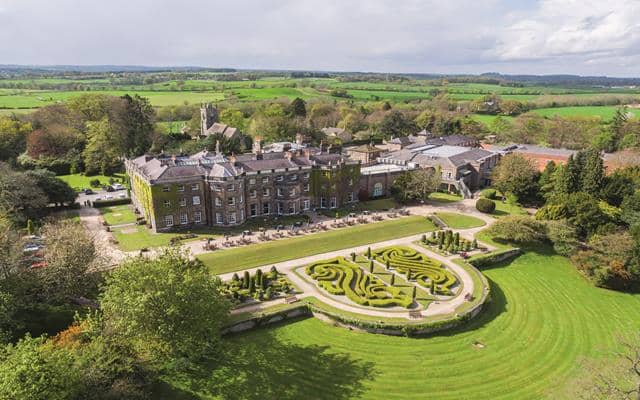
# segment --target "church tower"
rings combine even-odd
[[[201,114],[201,130],[200,134],[205,137],[206,131],[216,122],[218,121],[218,112],[216,108],[210,103],[202,103],[200,108]]]

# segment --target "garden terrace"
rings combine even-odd
[[[257,301],[266,301],[292,293],[295,291],[290,281],[286,278],[284,274],[280,274],[274,266],[269,272],[263,272],[260,268],[252,275],[246,270],[242,276],[234,274],[231,280],[224,283],[223,293],[238,303],[242,303],[250,299]]]
[[[332,295],[345,296],[356,304],[365,306],[382,307],[398,306],[408,308],[413,304],[413,297],[404,294],[401,289],[385,283],[373,274],[365,273],[358,265],[348,261],[343,257],[336,258],[311,264],[306,267],[305,273],[318,282],[319,286]]]
[[[414,279],[421,286],[426,287],[431,289],[432,294],[446,295],[448,296],[453,295],[452,289],[459,282],[454,274],[446,270],[440,262],[429,258],[425,255],[409,247],[403,246],[393,246],[371,252],[371,258],[394,269],[401,274],[406,274],[410,279]]]

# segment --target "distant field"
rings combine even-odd
[[[9,94],[5,92],[0,93],[0,108],[37,108],[58,102],[62,102],[70,98],[90,93],[96,94],[97,93],[116,96],[121,96],[125,94],[137,94],[143,97],[147,97],[153,106],[163,106],[179,104],[186,102],[193,104],[199,103],[203,101],[219,101],[224,99],[224,94],[219,92],[164,92],[142,91],[46,91],[25,90],[21,91],[13,91],[17,94]]]
[[[617,107],[613,106],[583,106],[581,107],[569,107],[549,108],[537,109],[530,112],[532,112],[546,117],[559,116],[563,117],[574,116],[594,117],[598,117],[606,121],[611,120],[615,114]],[[640,109],[629,109],[629,113],[633,114],[636,117],[640,117]]]

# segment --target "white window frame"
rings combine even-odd
[[[242,192],[239,197],[239,202],[241,205],[244,201],[244,198]]]
[[[192,184],[191,186],[191,190],[194,191],[200,190],[199,189],[199,184],[195,183],[197,184]]]
[[[214,184],[213,187],[214,191],[219,192],[222,190],[222,189],[221,185],[217,184]]]
[[[321,197],[320,200],[320,208],[326,208],[326,199],[325,197]]]
[[[180,206],[182,207],[186,207],[187,203],[187,202],[186,198],[180,198],[179,203]]]
[[[165,215],[164,218],[165,227],[171,227],[175,224],[174,223],[173,215]]]
[[[235,212],[230,212],[227,217],[228,217],[228,220],[229,224],[233,224],[237,223],[237,216]]]
[[[168,185],[164,185],[162,189],[163,192],[170,192],[170,186]]]
[[[284,206],[283,202],[277,202],[277,213],[278,215],[282,215],[284,211]]]
[[[374,183],[373,197],[378,197],[383,195],[384,189],[382,183],[378,182],[375,185]]]
[[[163,204],[165,208],[170,208],[171,206],[171,201],[169,200],[164,200]]]
[[[254,178],[250,178],[249,180],[249,184],[252,185],[254,185],[256,183],[256,179]]]
[[[257,196],[257,191],[255,189],[251,189],[253,190],[250,190],[250,197],[252,198],[256,198]]]
[[[221,198],[217,197],[215,197],[215,206],[221,207],[222,205],[222,203]]]
[[[270,177],[266,176],[262,178],[262,183],[265,184],[269,182],[269,178]]]
[[[347,201],[350,202],[354,202],[355,196],[354,197],[354,192],[349,192],[347,197]]]
[[[337,201],[336,197],[331,197],[330,200],[330,208],[335,209],[333,208],[337,208]]]
[[[284,181],[284,175],[279,175],[276,177],[276,181],[278,182],[280,182]]]
[[[263,203],[262,206],[262,214],[265,215],[270,215],[271,213],[271,209],[270,204],[272,203]],[[266,205],[267,212],[265,212],[265,207]]]
[[[269,197],[270,195],[270,188],[263,188],[263,192],[262,196],[265,197]]]
[[[183,185],[178,185],[177,191],[180,192],[184,192],[185,190],[185,186]]]
[[[194,217],[194,222],[197,223],[201,223],[202,221],[202,215],[201,211],[195,211],[193,215]]]
[[[307,172],[305,173],[304,173],[303,177],[305,178],[303,179],[308,179],[310,178],[310,174],[311,173]]]
[[[231,192],[235,191],[235,185],[232,184],[227,186],[227,191]]]
[[[193,205],[199,205],[201,204],[200,200],[200,196],[194,196],[193,195],[192,200]]]
[[[221,225],[225,223],[224,222],[222,213],[216,213],[216,224],[217,224]]]
[[[298,175],[296,174],[294,174],[290,176],[290,180],[293,181],[297,181],[298,179]]]
[[[305,211],[310,209],[310,200],[307,199],[303,201],[303,210],[305,210]]]
[[[235,206],[236,202],[235,204],[235,197],[231,197],[227,198],[227,205],[231,206]]]
[[[250,216],[253,217],[257,216],[258,214],[258,205],[255,203],[251,204],[250,205]]]
[[[188,217],[187,213],[181,213],[179,219],[180,217],[180,223],[181,225],[185,225],[188,224]]]
[[[296,188],[290,188],[289,195],[291,196],[295,196],[296,194]]]
[[[282,188],[278,187],[277,190],[277,196],[283,196]]]
[[[306,184],[305,184],[303,188],[304,190],[304,192],[309,192],[310,190],[310,184],[308,183]]]

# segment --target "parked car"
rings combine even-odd
[[[87,188],[83,190],[83,193],[86,195],[90,195],[96,193],[91,189]]]
[[[116,183],[112,185],[113,189],[117,191],[120,190],[124,190],[125,188],[122,184],[118,183]]]
[[[112,195],[109,195],[105,196],[106,201],[107,200],[109,200],[113,199],[113,196]]]
[[[110,185],[107,185],[103,187],[104,190],[108,192],[112,192],[116,190]]]
[[[26,253],[31,252],[35,252],[41,249],[41,246],[40,246],[36,244],[28,244],[23,248],[23,252]]]
[[[118,198],[122,198],[123,199],[127,197],[125,193],[120,193],[118,196]]]

